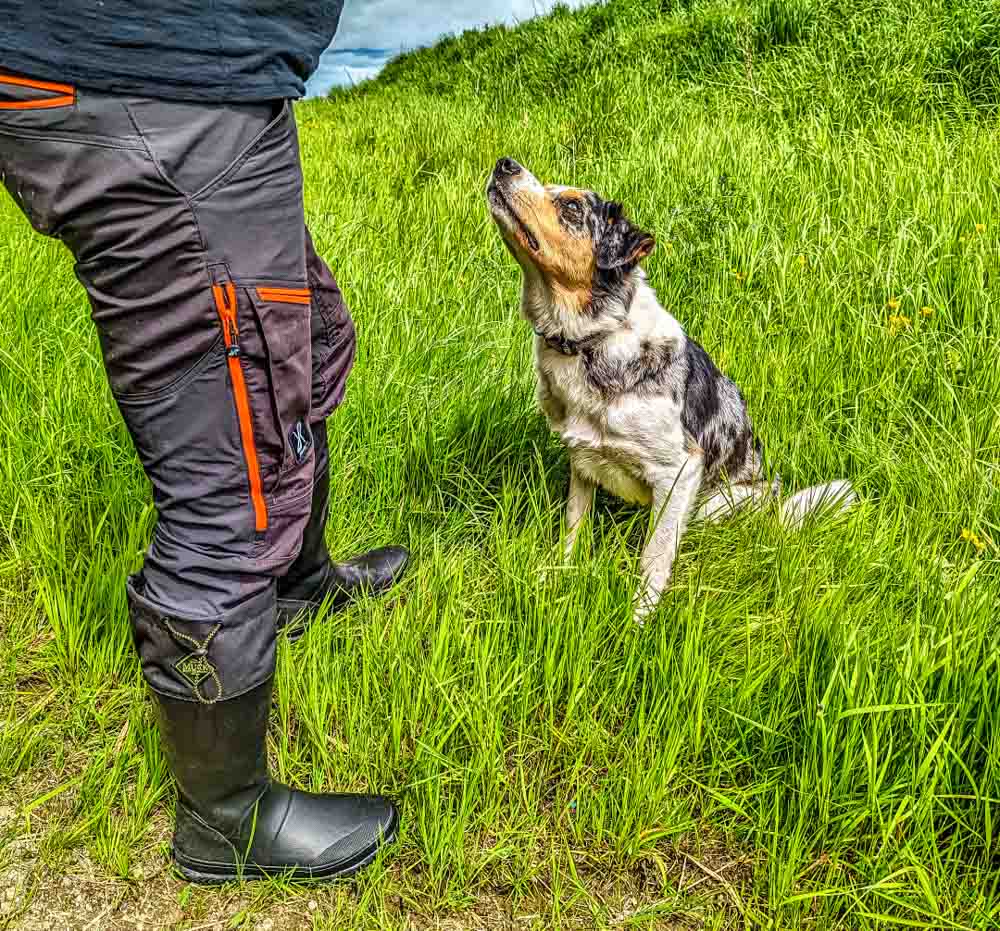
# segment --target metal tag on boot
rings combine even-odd
[[[205,655],[198,653],[193,653],[183,657],[174,664],[175,669],[195,690],[216,671],[215,668]]]
[[[192,637],[177,631],[169,621],[164,621],[168,630],[178,643],[185,642],[195,646],[194,650],[173,663],[174,669],[191,687],[197,700],[205,704],[213,704],[222,698],[222,687],[217,668],[208,657],[208,648],[212,640],[222,627],[218,623],[201,642]],[[215,683],[215,696],[207,697],[201,692],[201,686],[209,678]]]

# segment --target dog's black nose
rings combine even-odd
[[[515,176],[521,172],[521,167],[517,162],[512,159],[507,157],[503,157],[496,163],[495,172],[498,176]]]

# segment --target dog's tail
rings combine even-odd
[[[694,521],[713,523],[727,518],[740,511],[777,505],[780,521],[787,529],[798,530],[811,517],[830,517],[845,513],[857,503],[858,498],[849,480],[839,480],[810,487],[798,492],[785,500],[781,500],[781,483],[777,479],[769,483],[735,485],[717,490],[704,500],[694,517]]]
[[[858,498],[849,480],[838,480],[824,484],[812,486],[796,493],[780,504],[780,518],[782,525],[789,529],[798,529],[811,517],[830,517],[845,513],[857,503]]]

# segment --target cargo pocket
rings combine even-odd
[[[327,265],[315,252],[311,238],[307,232],[307,272],[312,295],[313,319],[313,358],[312,415],[314,423],[327,418],[340,404],[344,397],[348,378],[353,366],[356,350],[356,336],[355,327],[336,280]]]
[[[236,284],[219,265],[212,269],[213,295],[225,346],[230,385],[238,421],[257,539],[256,555],[261,569],[278,569],[294,560],[301,545],[301,536],[310,511],[314,467],[313,442],[310,426],[311,390],[310,294],[307,288]]]

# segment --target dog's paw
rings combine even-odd
[[[639,596],[633,609],[633,622],[636,626],[641,628],[645,626],[647,621],[653,614],[657,606],[659,599],[658,597],[651,597],[648,593],[644,593]]]
[[[537,569],[536,576],[539,585],[545,586],[550,584],[556,580],[560,575],[568,570],[569,566],[568,561],[564,559],[561,549],[553,551],[550,555],[548,560]]]
[[[549,552],[547,561],[541,567],[538,572],[538,577],[540,582],[550,581],[571,568],[573,563],[573,557],[575,550],[575,539],[567,539],[554,546]]]

